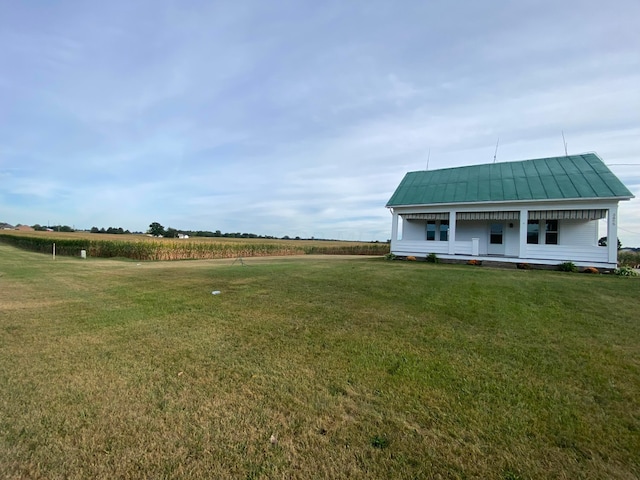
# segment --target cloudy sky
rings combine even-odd
[[[406,171],[449,167],[492,162],[499,137],[498,162],[562,155],[564,131],[569,153],[596,151],[636,196],[640,197],[640,8],[639,0],[509,1],[262,1],[140,0],[84,1],[0,0],[0,222],[31,224],[66,224],[81,228],[117,226],[144,231],[154,220],[173,228],[360,240],[385,240],[390,237],[391,219],[385,204]],[[622,244],[640,246],[640,198],[621,204],[619,231]]]

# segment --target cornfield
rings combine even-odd
[[[316,243],[308,244],[303,241],[289,242],[267,241],[262,242],[230,241],[219,242],[215,241],[153,240],[149,239],[113,240],[82,238],[67,238],[32,235],[18,235],[2,233],[0,237],[0,241],[22,249],[43,253],[52,253],[54,242],[57,255],[79,256],[81,250],[85,250],[90,257],[112,258],[117,257],[138,260],[170,260],[209,259],[316,254],[345,255],[386,255],[389,251],[389,245],[385,243],[337,242],[326,241],[321,246]]]
[[[625,251],[623,252],[618,252],[618,262],[620,266],[626,266],[634,268],[640,268],[640,252],[636,251]]]

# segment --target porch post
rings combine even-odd
[[[617,203],[615,206],[608,209],[607,214],[607,240],[608,258],[608,262],[611,263],[617,264],[617,218],[618,208]]]
[[[398,221],[399,215],[394,211],[392,211],[392,228],[391,241],[393,242],[398,240],[397,236],[398,232]]]
[[[448,254],[452,255],[455,254],[455,248],[456,226],[456,211],[452,209],[449,213],[449,227],[448,250]]]
[[[519,215],[519,249],[518,258],[526,258],[527,242],[528,218],[528,209],[521,209]]]

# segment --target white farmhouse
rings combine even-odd
[[[391,251],[394,255],[424,257],[432,253],[443,259],[480,260],[550,265],[571,261],[580,266],[615,268],[617,264],[617,241],[609,241],[606,247],[598,246],[599,235],[617,240],[618,201],[634,198],[632,194],[594,152],[578,155],[479,165],[407,173],[387,204],[392,213]],[[606,232],[598,232],[599,221],[606,219]]]

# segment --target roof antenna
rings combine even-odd
[[[565,156],[568,156],[567,149],[567,143],[565,139],[564,132],[562,129],[562,135],[564,147],[565,152]]]
[[[426,166],[426,170],[428,171],[429,166],[430,154],[430,148],[429,148],[427,161]]]
[[[496,158],[498,149],[499,141],[499,137],[496,144],[496,146],[494,154],[493,163],[496,163]]]

